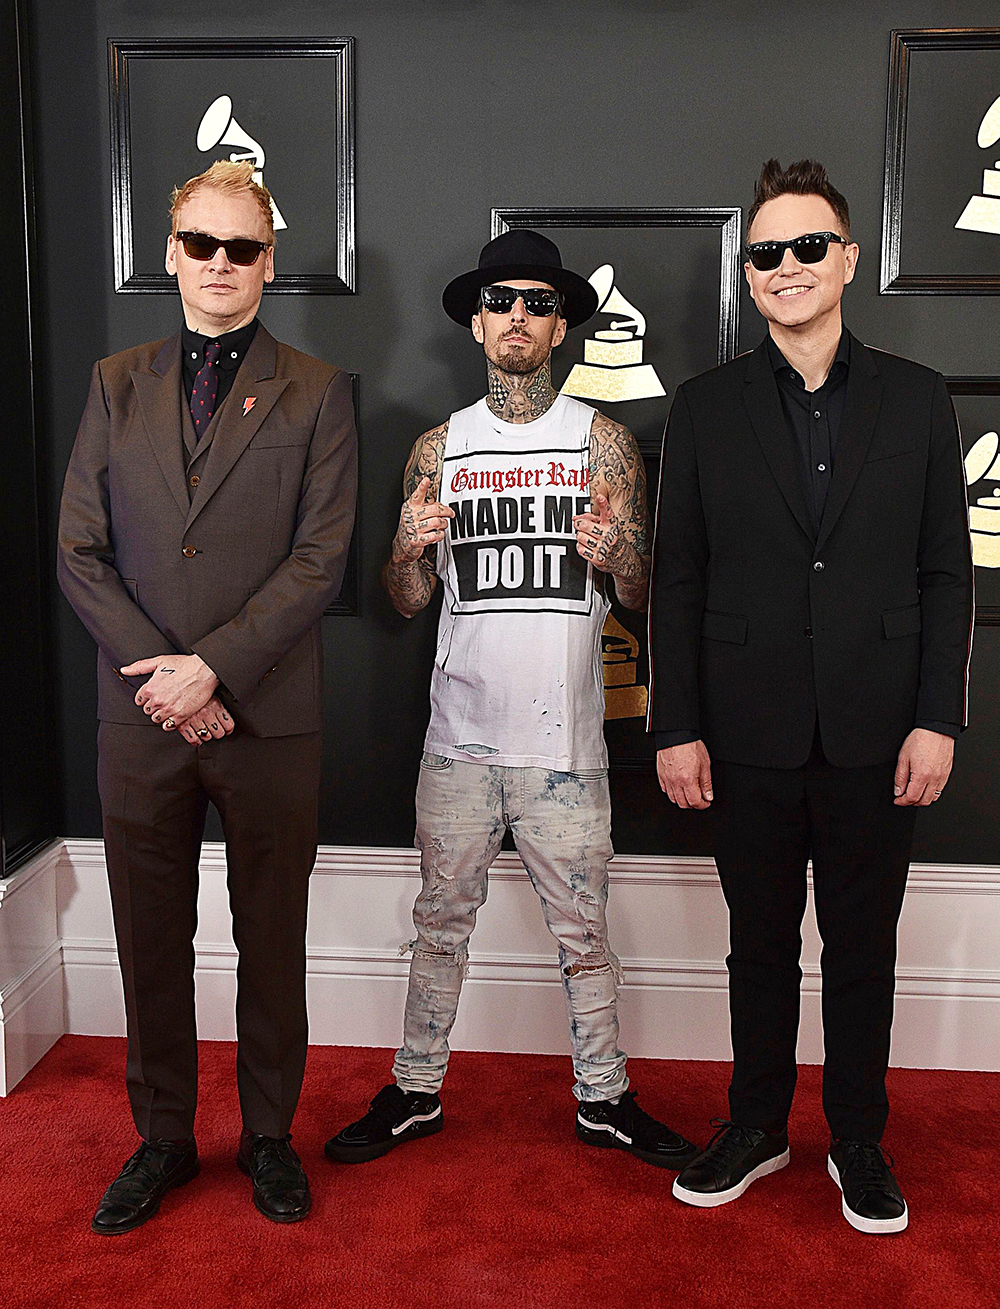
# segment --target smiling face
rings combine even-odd
[[[192,259],[185,252],[182,244],[171,235],[167,240],[165,266],[168,273],[176,276],[188,327],[210,336],[234,330],[250,322],[257,312],[264,284],[274,278],[273,246],[261,253],[252,266],[237,266],[229,260],[222,245],[206,262]],[[199,188],[183,205],[175,220],[175,230],[201,232],[225,239],[240,237],[264,242],[270,238],[258,203],[246,193],[227,193],[217,188],[205,186]]]
[[[790,248],[786,249],[779,268],[764,272],[758,271],[747,261],[744,267],[752,298],[765,319],[786,329],[812,329],[828,324],[839,323],[841,299],[845,285],[853,279],[859,252],[856,242],[844,245],[831,241],[826,257],[818,263],[806,264],[797,262]],[[831,205],[818,194],[799,195],[787,193],[766,202],[757,213],[748,234],[748,243],[771,240],[783,241],[813,232],[828,231],[847,236]]]
[[[503,371],[514,374],[534,373],[548,358],[552,349],[563,341],[567,322],[557,313],[544,318],[528,315],[519,297],[508,314],[494,313],[482,308],[472,317],[471,325],[474,338],[483,345],[487,359]],[[538,287],[554,290],[550,285],[534,279],[501,280],[494,284],[522,290]]]

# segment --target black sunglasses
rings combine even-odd
[[[764,241],[746,245],[746,254],[753,267],[759,271],[769,271],[780,267],[786,249],[791,249],[795,258],[801,264],[819,263],[826,257],[830,241],[845,245],[849,243],[844,237],[829,231],[806,234],[787,241]]]
[[[480,304],[489,312],[506,314],[511,312],[518,299],[522,300],[526,312],[530,315],[540,317],[550,316],[558,311],[561,305],[561,295],[556,291],[540,287],[528,288],[523,290],[501,285],[489,285],[480,289]]]
[[[261,252],[267,250],[268,243],[242,238],[221,239],[206,233],[185,231],[178,231],[175,239],[181,242],[188,257],[201,261],[206,261],[212,258],[220,246],[224,247],[228,259],[232,264],[240,266],[249,266],[255,263]]]

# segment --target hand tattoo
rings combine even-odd
[[[422,480],[426,478],[431,482],[425,499],[433,504],[440,493],[442,464],[448,428],[446,423],[420,436],[412,448],[403,479],[404,503],[401,510],[399,526],[393,541],[390,559],[383,569],[382,580],[394,607],[405,616],[412,617],[428,604],[436,584],[432,546],[420,548],[417,539],[420,533],[419,511],[410,502]]]

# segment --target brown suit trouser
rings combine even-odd
[[[229,898],[238,953],[236,1019],[238,1043],[237,1079],[244,1126],[250,1131],[277,1137],[288,1133],[304,1075],[308,1033],[305,994],[305,935],[309,879],[316,857],[321,733],[260,738],[242,732],[195,748],[178,735],[146,727],[103,722],[98,733],[98,775],[109,880],[127,1016],[128,1046],[126,1080],[135,1126],[144,1139],[182,1139],[193,1135],[197,1088],[197,1052],[194,997],[194,938],[197,922],[198,864],[208,804],[212,801],[220,814],[226,842]]]

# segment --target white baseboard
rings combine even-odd
[[[612,863],[609,911],[613,944],[626,972],[621,1004],[622,1047],[635,1057],[729,1059],[726,971],[727,920],[713,860],[692,858],[617,855]],[[901,927],[892,1062],[897,1066],[1000,1070],[1000,970],[996,969],[995,943],[1000,937],[1000,868],[916,864],[911,871]],[[413,936],[409,915],[419,882],[419,856],[415,850],[323,847],[319,853],[312,884],[307,949],[311,1039],[314,1043],[396,1047],[399,1041],[408,963],[398,949]],[[453,1048],[560,1053],[568,1050],[565,1005],[553,948],[522,865],[514,852],[502,852],[492,870],[490,896],[479,915]],[[124,1019],[101,842],[68,840],[59,878],[68,1031],[107,1035],[123,1034]],[[199,1032],[206,1039],[233,1039],[236,953],[229,930],[223,846],[206,842],[202,854],[196,969]],[[801,1063],[821,1062],[819,940],[810,906],[804,927]]]
[[[7,1093],[63,1032],[118,1036],[126,1031],[103,848],[98,840],[70,839],[56,843],[0,886],[0,1094]],[[710,859],[617,855],[612,863],[609,914],[612,943],[626,970],[620,1006],[622,1047],[631,1055],[656,1058],[728,1060],[727,918],[713,863]],[[892,1062],[896,1066],[1000,1070],[1000,978],[994,946],[1000,935],[1000,867],[913,865],[901,920]],[[395,1047],[399,1042],[408,964],[400,949],[412,938],[411,907],[420,879],[416,850],[322,847],[312,881],[307,949],[311,1040],[315,1043]],[[565,1004],[552,942],[544,927],[536,898],[516,854],[503,851],[490,874],[490,894],[473,936],[469,975],[451,1045],[457,1049],[566,1053],[568,1049]],[[233,1039],[236,954],[229,923],[223,846],[209,842],[203,846],[196,959],[198,1030],[205,1039]],[[810,903],[804,927],[800,1063],[821,1062],[819,940]]]
[[[61,937],[58,930],[56,888],[58,867],[64,851],[61,842],[47,848],[11,877],[0,880],[0,1095],[6,1096],[66,1030],[65,1023]]]

